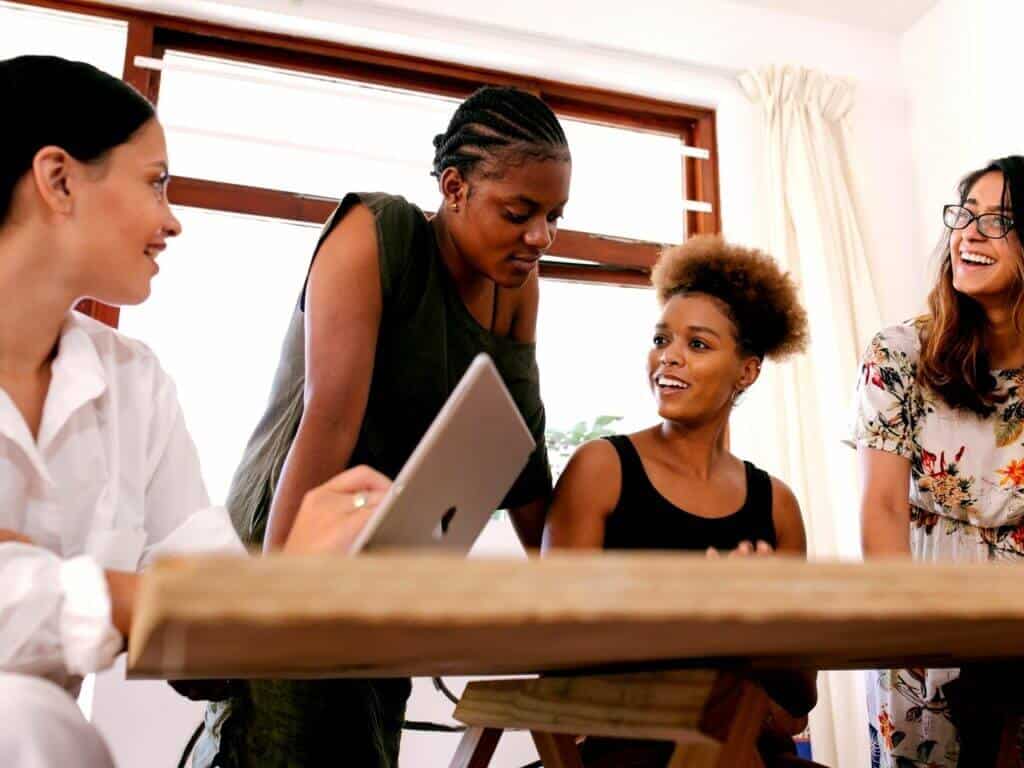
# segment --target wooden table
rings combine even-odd
[[[471,685],[456,716],[477,727],[452,765],[485,766],[498,728],[531,727],[550,765],[574,765],[563,733],[666,735],[680,743],[676,765],[757,766],[751,747],[765,703],[745,689],[730,691],[743,702],[741,722],[731,718],[716,737],[703,725],[722,678],[707,669],[795,667],[845,669],[927,666],[953,667],[973,661],[1024,657],[1024,590],[1019,588],[1020,570],[1012,565],[937,565],[898,561],[861,564],[811,563],[779,557],[710,560],[700,557],[648,553],[632,556],[613,554],[561,555],[541,560],[476,560],[408,555],[378,555],[353,558],[196,558],[159,562],[142,578],[129,645],[129,676],[168,678],[241,677],[359,677],[516,674],[547,672],[591,676],[573,685],[533,681]],[[629,673],[632,677],[606,677],[609,672]]]
[[[773,666],[796,665],[823,669],[896,667],[904,664],[954,666],[966,661],[1024,656],[1024,592],[1019,585],[1021,570],[1011,565],[944,565],[895,562],[860,564],[819,564],[781,558],[708,560],[669,554],[620,555],[562,555],[541,560],[469,560],[428,556],[382,555],[353,558],[196,558],[159,562],[142,578],[129,645],[129,675],[158,678],[485,675],[692,663],[710,667],[736,662]]]

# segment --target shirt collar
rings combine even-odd
[[[47,483],[53,483],[43,458],[46,448],[66,424],[70,417],[82,406],[101,396],[107,389],[105,370],[98,351],[86,327],[86,320],[73,311],[66,317],[58,343],[57,354],[51,366],[51,380],[44,405],[38,440],[34,440],[22,415],[6,392],[0,391],[0,432],[19,447]]]
[[[86,320],[76,312],[71,311],[66,318],[58,345],[57,355],[52,365],[51,383],[48,392],[38,439],[39,450],[43,451],[78,409],[101,396],[107,389],[106,372],[93,339],[86,329]]]

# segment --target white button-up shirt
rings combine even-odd
[[[110,666],[123,641],[111,624],[110,601],[103,570],[139,571],[160,554],[189,551],[244,551],[223,508],[210,507],[194,445],[187,431],[173,382],[147,347],[86,316],[71,311],[63,327],[37,439],[33,438],[23,417],[6,392],[0,387],[0,527],[26,534],[36,544],[0,543],[0,671],[41,675],[74,690],[82,675]]]

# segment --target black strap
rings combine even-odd
[[[635,446],[627,435],[614,435],[606,438],[614,447],[619,457],[622,475],[622,488],[638,488],[650,483],[644,468],[640,455]]]
[[[407,730],[425,732],[462,732],[466,730],[465,726],[454,726],[424,721],[405,720],[403,724],[403,729]],[[459,700],[439,676],[431,679],[435,689],[439,691],[453,704],[458,705]]]
[[[185,747],[178,764],[178,768],[186,768],[189,758],[204,728],[204,721],[201,721],[192,734]]]
[[[757,526],[758,530],[764,533],[762,538],[774,548],[777,544],[777,537],[774,524],[771,476],[765,471],[748,462],[744,462],[747,480],[747,496],[743,511],[752,524]]]

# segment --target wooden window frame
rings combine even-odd
[[[246,29],[192,19],[102,4],[89,0],[12,0],[16,3],[123,21],[128,29],[123,78],[158,105],[160,72],[135,66],[136,56],[162,58],[167,49],[295,71],[461,98],[484,84],[512,85],[535,93],[560,115],[625,128],[676,134],[684,145],[704,151],[706,159],[680,154],[688,198],[710,205],[711,212],[688,210],[685,214],[685,231],[689,234],[721,232],[721,218],[715,110],[707,108],[455,63],[316,39]],[[541,276],[575,281],[623,285],[646,285],[661,244],[562,228],[557,235],[557,261],[541,261]],[[169,193],[173,203],[189,207],[321,224],[338,201],[283,191],[194,178],[173,177]],[[87,300],[80,309],[116,327],[118,309]]]

